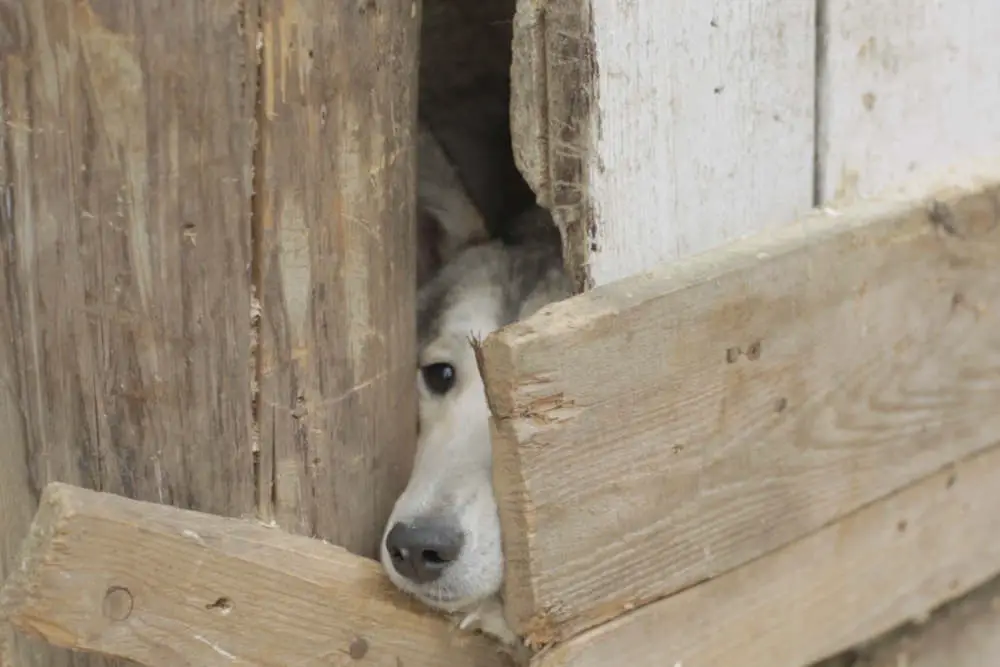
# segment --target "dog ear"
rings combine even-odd
[[[489,234],[485,219],[473,202],[459,177],[455,168],[437,140],[427,128],[421,124],[418,131],[417,151],[418,283],[422,284],[437,272],[439,268],[467,245],[488,240]]]

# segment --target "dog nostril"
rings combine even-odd
[[[386,537],[386,548],[394,569],[401,575],[417,583],[428,583],[440,578],[446,568],[457,560],[460,554],[464,541],[461,531],[450,525],[438,520],[421,519],[410,523],[396,523]]]
[[[440,564],[450,562],[449,559],[443,558],[439,552],[431,550],[424,550],[421,555],[424,561],[430,564]]]

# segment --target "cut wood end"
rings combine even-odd
[[[512,350],[509,341],[509,334],[505,328],[488,335],[474,346],[479,372],[484,384],[489,409],[494,419],[501,420],[509,418],[514,411],[513,396],[515,367]]]

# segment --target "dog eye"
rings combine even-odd
[[[451,389],[455,382],[455,370],[451,364],[444,362],[438,362],[422,367],[421,372],[425,383],[428,389],[433,393],[438,395],[442,395],[446,393]]]

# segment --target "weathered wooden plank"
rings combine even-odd
[[[362,661],[365,665],[392,667],[484,667],[510,664],[495,644],[483,636],[459,631],[447,618],[431,613],[395,589],[385,578],[378,563],[308,537],[294,535],[256,523],[145,503],[56,483],[46,488],[24,552],[23,565],[4,586],[0,607],[19,630],[36,634],[57,645],[129,658],[149,667],[257,665],[296,665],[307,667]]]
[[[257,407],[260,435],[262,510],[286,529],[326,538],[360,555],[374,555],[383,524],[407,479],[416,433],[416,396],[399,388],[412,386],[415,366],[415,166],[417,42],[421,3],[410,0],[333,4],[320,0],[264,1],[260,183],[258,188],[260,292],[260,394]]]
[[[945,1],[935,0],[894,0],[877,5],[859,0],[822,0],[818,78],[818,133],[817,156],[819,196],[822,201],[837,201],[870,196],[933,172],[977,158],[989,159],[1000,153],[1000,42],[994,37],[1000,29],[1000,4],[992,0]]]
[[[973,589],[1000,572],[1000,512],[1000,446],[969,460],[960,462],[753,563],[626,615],[575,638],[534,660],[534,667],[586,667],[625,663],[636,667],[740,665],[744,667],[801,667],[879,635]]]
[[[815,9],[814,2],[759,0],[741,3],[560,0],[519,0],[514,29],[512,125],[517,159],[544,206],[551,208],[564,233],[566,259],[579,287],[604,284],[667,260],[689,256],[760,229],[766,221],[791,220],[810,209],[813,198]]]
[[[1000,663],[1000,578],[996,578],[936,610],[928,617],[920,618],[881,637],[869,644],[855,649],[827,661],[817,663],[816,667],[991,667]]]
[[[0,550],[0,577],[10,570],[43,486],[56,479],[139,498],[224,514],[253,511],[252,453],[250,448],[249,301],[251,162],[255,89],[254,30],[245,24],[257,14],[253,3],[164,2],[118,3],[102,1],[36,0],[0,2],[0,281],[0,421]],[[4,659],[18,667],[50,667],[99,663],[21,641],[9,645]]]
[[[494,416],[494,479],[504,532],[507,612],[516,629],[543,645],[717,575],[790,542],[955,460],[996,443],[1000,432],[1000,199],[998,179],[935,202],[869,203],[845,212],[817,212],[797,223],[579,295],[486,338],[482,351],[484,374]]]

